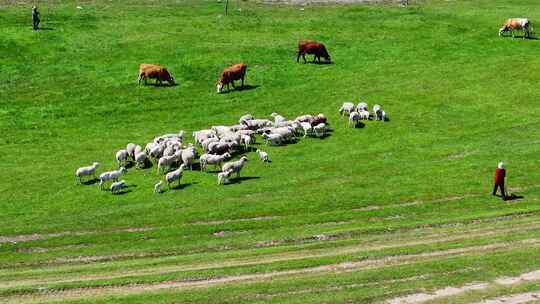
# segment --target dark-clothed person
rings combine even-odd
[[[32,16],[33,30],[37,30],[40,22],[39,15],[39,13],[36,6],[33,6],[32,9]]]
[[[497,195],[496,194],[498,188],[500,189],[503,200],[505,200],[507,196],[505,191],[504,184],[505,177],[506,173],[506,171],[504,168],[504,163],[500,161],[497,168],[495,173],[494,182],[493,195]]]

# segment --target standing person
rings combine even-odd
[[[493,195],[496,195],[497,189],[498,188],[500,188],[502,196],[502,199],[505,200],[507,198],[504,186],[504,182],[506,173],[506,171],[504,167],[504,163],[501,161],[499,163],[495,173],[494,182]]]
[[[40,21],[39,17],[39,13],[36,6],[33,6],[32,9],[32,16],[33,30],[38,30],[38,28]]]

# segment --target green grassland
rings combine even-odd
[[[56,301],[78,303],[345,303],[380,302],[403,295],[515,275],[540,268],[540,172],[539,168],[540,136],[540,41],[497,37],[497,29],[507,17],[524,16],[540,23],[540,2],[497,0],[453,1],[425,0],[404,8],[394,5],[347,5],[295,6],[231,0],[229,16],[224,16],[223,1],[50,1],[39,1],[43,31],[31,31],[29,4],[0,1],[0,290],[0,302],[21,303]],[[124,178],[130,187],[127,193],[115,196],[93,185],[77,185],[74,173],[78,167],[100,161],[99,172],[116,168],[114,153],[131,141],[143,145],[158,135],[184,129],[188,133],[214,125],[233,124],[245,113],[265,118],[275,111],[291,119],[303,113],[326,113],[333,132],[325,139],[307,138],[286,146],[264,147],[273,163],[262,164],[251,151],[241,180],[226,186],[216,185],[216,173],[185,171],[182,188],[155,195],[152,187],[159,179],[154,167],[142,171],[131,167]],[[337,111],[342,102],[361,98],[384,106],[389,122],[366,121],[364,128],[351,129]],[[253,89],[216,94],[214,85],[223,67],[240,62],[248,64],[246,83]],[[166,64],[179,85],[173,87],[137,86],[137,73],[140,62]],[[317,39],[325,43],[333,59],[333,65],[297,64],[295,50],[299,39]],[[498,286],[438,301],[464,303],[494,296],[540,289],[540,281],[511,287]],[[490,195],[495,166],[500,159],[507,162],[507,186],[524,199],[504,202]]]

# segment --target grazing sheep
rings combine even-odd
[[[145,166],[147,159],[147,155],[143,152],[142,151],[135,154],[135,160],[137,168],[142,168]]]
[[[162,191],[162,187],[163,181],[161,180],[155,184],[154,187],[154,193],[161,193]]]
[[[157,160],[163,156],[163,153],[165,149],[164,145],[158,144],[154,146],[153,146],[148,154],[149,154],[149,156],[156,160]]]
[[[360,119],[363,120],[369,120],[370,115],[369,111],[365,110],[361,110],[359,111]]]
[[[265,162],[269,162],[268,153],[260,150],[257,150],[257,153],[261,161]]]
[[[243,144],[245,148],[245,150],[248,150],[249,145],[251,145],[252,141],[252,137],[248,135],[240,135],[240,144]]]
[[[326,132],[326,124],[322,123],[318,125],[314,127],[313,126],[313,131],[318,138],[319,136],[319,138],[324,136]]]
[[[183,174],[184,164],[181,164],[179,168],[166,174],[165,179],[168,185],[169,190],[171,186],[170,186],[172,182],[177,181],[178,181],[178,185],[180,185],[180,181],[182,177]]]
[[[255,130],[266,127],[272,126],[273,124],[270,120],[264,119],[251,119],[253,120],[242,121],[241,123],[245,125],[251,130]]]
[[[363,110],[367,111],[368,109],[368,104],[365,102],[361,102],[357,105],[356,109],[359,113]]]
[[[127,172],[127,170],[125,167],[121,167],[117,170],[115,170],[102,173],[99,177],[100,181],[99,186],[100,190],[103,190],[103,186],[106,181],[112,181],[117,182],[120,175],[121,175]]]
[[[274,126],[276,126],[281,124],[287,120],[282,116],[278,114],[275,112],[274,112],[270,114],[274,119]]]
[[[127,152],[129,157],[134,160],[135,154],[135,152],[136,144],[132,143],[127,144],[125,151],[126,150]]]
[[[349,119],[348,126],[351,127],[356,127],[360,118],[360,116],[358,112],[354,111],[349,114]]]
[[[157,171],[157,175],[158,173],[159,175],[163,168],[169,168],[174,164],[175,164],[181,160],[182,152],[183,151],[177,151],[171,156],[163,156],[158,160]]]
[[[311,126],[315,126],[321,123],[327,123],[327,119],[324,114],[320,113],[317,116],[313,117],[313,119],[309,121],[311,125]]]
[[[339,112],[342,116],[346,114],[349,114],[355,110],[355,105],[351,102],[345,102],[343,104],[339,110]]]
[[[194,147],[190,144],[187,148],[182,150],[181,154],[182,162],[186,165],[184,166],[189,167],[190,170],[192,170],[193,159],[194,160],[196,156],[196,151]]]
[[[312,133],[313,131],[313,126],[308,122],[302,122],[301,121],[300,126],[302,128],[303,134],[304,139],[307,135]]]
[[[203,141],[209,138],[216,137],[217,135],[215,131],[213,130],[201,130],[193,132],[193,137],[196,143],[200,145]]]
[[[281,145],[284,140],[283,135],[275,133],[269,133],[271,134],[265,133],[263,133],[262,136],[265,140],[266,138],[266,144],[275,145]]]
[[[238,161],[234,161],[230,162],[224,164],[222,170],[224,172],[231,170],[237,174],[237,177],[240,177],[240,172],[243,167],[248,160],[249,159],[245,156],[242,156]]]
[[[297,122],[310,122],[313,118],[313,116],[308,114],[303,115],[299,116],[294,120]]]
[[[208,150],[207,152],[211,154],[223,154],[229,152],[233,144],[232,143],[220,142],[213,142],[208,145]]]
[[[77,169],[75,174],[77,178],[79,183],[82,183],[82,177],[87,176],[93,176],[95,179],[95,173],[97,168],[100,164],[98,162],[94,162],[93,164],[89,166],[81,167]]]
[[[376,103],[373,107],[373,112],[375,119],[376,120],[380,120],[384,121],[386,116],[384,111],[383,111],[381,106],[377,104]]]
[[[199,159],[201,166],[201,170],[205,170],[209,164],[215,165],[215,166],[220,168],[224,160],[229,158],[232,156],[228,153],[225,153],[221,155],[209,154],[203,154]]]
[[[142,147],[140,145],[136,145],[134,149],[134,156],[141,152],[142,152]]]
[[[118,163],[119,167],[124,166],[126,165],[127,159],[129,155],[127,150],[123,149],[121,150],[119,150],[116,154],[116,159]]]
[[[124,188],[127,188],[127,186],[124,180],[120,180],[122,181],[112,183],[110,187],[110,190],[113,194],[120,190]]]
[[[233,169],[229,169],[231,170],[221,172],[217,174],[218,185],[222,184],[226,184],[229,183],[230,180],[229,179],[232,173],[233,173]]]
[[[255,119],[254,118],[253,115],[249,114],[244,114],[246,115],[241,116],[239,120],[239,124],[243,124],[242,121],[246,121]]]

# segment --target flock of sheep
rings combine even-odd
[[[133,143],[127,144],[126,148],[117,151],[115,157],[119,168],[115,170],[104,172],[99,175],[99,189],[103,189],[106,183],[111,183],[109,190],[114,194],[128,186],[124,180],[119,180],[120,176],[127,172],[126,166],[133,164],[140,169],[148,168],[152,163],[156,168],[158,176],[165,174],[164,179],[154,184],[154,192],[161,194],[163,183],[167,183],[169,190],[174,182],[179,185],[185,169],[193,170],[193,165],[198,157],[200,170],[205,171],[210,164],[220,169],[217,178],[218,184],[226,184],[234,173],[238,178],[242,169],[248,160],[247,156],[242,156],[236,161],[224,162],[235,154],[248,152],[256,142],[256,135],[260,134],[265,141],[267,145],[280,145],[292,142],[301,137],[312,136],[320,138],[327,134],[327,120],[324,114],[312,115],[302,115],[293,120],[287,120],[282,116],[276,113],[271,113],[273,120],[267,119],[257,119],[250,114],[240,117],[238,124],[229,126],[214,126],[209,129],[196,131],[192,134],[194,142],[185,144],[183,130],[176,134],[166,134],[156,137],[144,147]],[[92,165],[79,168],[75,172],[78,182],[82,183],[84,178],[96,178],[96,171],[100,164],[95,161]],[[269,158],[266,152],[257,149],[258,157],[264,162],[268,162]],[[196,146],[202,149],[203,153],[199,158]]]
[[[370,113],[368,109],[368,104],[365,102],[360,102],[357,106],[352,102],[345,102],[338,111],[342,115],[349,115],[348,123],[349,127],[356,127],[360,120],[369,120],[370,116]],[[386,121],[386,113],[379,104],[375,104],[372,109],[373,113],[374,120]]]

